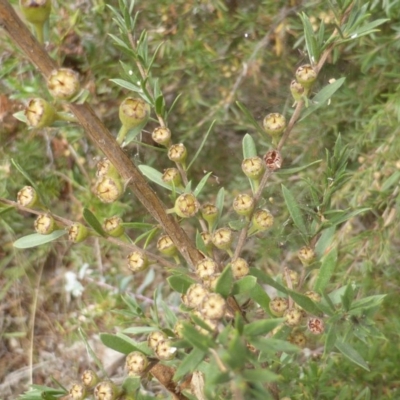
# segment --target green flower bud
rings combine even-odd
[[[293,97],[296,103],[302,99],[303,95],[307,95],[307,92],[302,84],[297,82],[296,80],[292,80],[291,84],[290,85],[290,90]]]
[[[324,333],[325,329],[324,323],[322,319],[321,318],[311,317],[313,318],[309,318],[307,322],[307,327],[310,332],[315,335],[319,335],[323,333]]]
[[[49,214],[40,214],[36,219],[34,223],[34,227],[37,233],[44,235],[47,235],[53,232],[57,227],[57,225],[53,217]]]
[[[51,0],[20,0],[20,8],[25,18],[29,23],[36,24],[42,24],[48,20],[51,10]]]
[[[123,222],[121,218],[117,216],[113,216],[104,220],[102,227],[107,234],[112,237],[118,237],[122,236],[125,232],[125,229],[122,224]]]
[[[212,241],[215,247],[216,247],[223,250],[229,250],[233,241],[233,233],[231,229],[226,227],[217,230],[213,233],[212,237]]]
[[[308,64],[301,66],[296,70],[296,80],[306,88],[310,88],[315,81],[317,77],[317,73],[316,72],[312,66]]]
[[[167,335],[164,332],[160,331],[153,331],[148,335],[147,342],[148,346],[152,349],[155,350],[155,349],[160,342],[165,340],[167,339]]]
[[[97,375],[94,371],[90,370],[85,370],[82,374],[81,376],[81,380],[84,385],[89,389],[90,389],[94,388],[99,381],[99,379]]]
[[[161,360],[170,360],[174,358],[177,349],[176,348],[171,346],[171,344],[169,340],[165,340],[158,343],[155,349],[155,355]]]
[[[149,262],[147,256],[144,252],[138,251],[132,251],[128,256],[128,268],[133,272],[139,272],[143,271],[147,269],[149,265]]]
[[[36,191],[33,187],[29,186],[26,186],[20,190],[17,194],[17,203],[22,206],[26,207],[31,208],[40,204],[38,196]]]
[[[183,164],[185,161],[187,157],[187,150],[183,143],[179,143],[177,144],[171,145],[168,150],[168,158],[172,161],[174,162]]]
[[[301,262],[304,267],[308,267],[309,266],[314,262],[316,258],[314,250],[307,246],[304,247],[299,250],[299,251],[297,255]]]
[[[128,375],[131,376],[139,376],[144,373],[148,365],[148,360],[146,356],[142,353],[138,351],[134,351],[127,355],[125,364],[128,371]]]
[[[122,390],[117,387],[113,382],[109,381],[102,381],[97,384],[94,390],[94,398],[97,400],[117,400],[118,398],[121,394]]]
[[[124,191],[124,188],[120,179],[115,179],[107,176],[103,176],[98,179],[95,184],[94,188],[94,192],[99,199],[104,203],[110,203],[115,202],[119,198],[120,198]]]
[[[282,317],[287,309],[288,309],[288,300],[285,298],[281,297],[277,297],[272,300],[271,300],[269,304],[269,308],[272,314],[273,315],[277,317]]]
[[[182,187],[182,183],[181,176],[178,169],[176,168],[167,168],[169,169],[165,169],[163,174],[162,177],[163,182],[164,182],[172,186],[178,187]]]
[[[279,137],[286,127],[286,121],[285,117],[281,114],[277,113],[271,113],[266,116],[263,121],[263,126],[265,131],[275,140]]]
[[[204,258],[196,264],[195,270],[197,275],[198,276],[202,279],[203,279],[212,275],[217,272],[218,272],[218,267],[217,263],[213,260],[209,258]]]
[[[70,99],[78,93],[80,89],[79,74],[71,69],[61,68],[56,70],[52,71],[47,81],[48,89],[53,98],[62,100],[66,100]]]
[[[268,229],[273,225],[274,219],[271,213],[266,209],[258,209],[254,214],[252,220],[253,226],[256,231],[264,231]]]
[[[166,235],[161,235],[157,242],[157,249],[163,254],[167,256],[173,257],[177,255],[177,249],[170,236]]]
[[[163,145],[167,147],[170,145],[171,139],[171,132],[168,128],[159,126],[161,127],[156,127],[152,133],[152,139],[157,143],[161,145]]]
[[[242,169],[245,175],[251,179],[253,179],[257,180],[261,178],[265,170],[264,164],[261,158],[259,157],[250,157],[252,158],[247,158],[243,160],[242,165]]]
[[[300,324],[303,317],[303,314],[301,310],[295,308],[291,308],[286,310],[283,316],[286,320],[286,324],[289,326],[297,326]]]
[[[53,106],[43,99],[39,98],[34,98],[29,101],[28,105],[25,110],[25,116],[29,125],[35,128],[40,128],[50,126],[57,120],[57,112]]]
[[[203,300],[209,293],[209,292],[203,285],[199,284],[195,283],[197,284],[192,284],[188,289],[186,293],[185,304],[186,305],[190,308],[198,308],[201,304]]]
[[[122,125],[124,126],[125,130],[128,130],[138,126],[146,123],[149,118],[151,110],[150,105],[141,99],[136,99],[131,97],[127,97],[120,105],[119,110],[119,117]]]
[[[224,317],[226,310],[226,302],[220,294],[216,293],[211,293],[205,296],[201,304],[200,311],[204,318],[214,320],[218,320]]]
[[[231,268],[233,276],[235,279],[239,279],[249,274],[249,267],[247,262],[245,259],[238,257],[240,258],[238,258],[231,262]]]
[[[69,391],[69,399],[72,400],[82,400],[86,399],[86,389],[84,385],[80,383],[74,383]]]
[[[176,199],[175,204],[174,210],[177,215],[182,218],[186,218],[193,217],[198,211],[200,206],[195,196],[191,193],[185,193],[183,194],[182,194]]]
[[[89,230],[82,224],[78,222],[73,223],[68,229],[68,239],[74,243],[78,243],[84,241],[90,234]]]
[[[235,197],[235,198],[233,202],[233,208],[236,213],[241,216],[249,216],[252,212],[254,208],[254,201],[253,197],[247,194],[240,194]]]

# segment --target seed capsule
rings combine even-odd
[[[314,250],[307,246],[305,246],[300,249],[297,255],[301,262],[304,267],[307,267],[311,265],[315,260],[315,254]]]
[[[177,249],[170,236],[166,235],[161,235],[157,242],[157,249],[163,254],[167,256],[174,257],[177,253]]]
[[[233,202],[233,208],[235,212],[239,215],[244,216],[249,216],[252,212],[254,208],[254,201],[253,197],[248,194],[240,194],[235,197],[235,198]]]
[[[203,316],[207,319],[216,320],[221,319],[225,315],[226,307],[226,303],[224,299],[220,294],[216,293],[211,293],[205,296],[201,304],[200,311]]]
[[[231,263],[231,268],[233,276],[235,279],[239,279],[249,274],[249,267],[247,261],[244,259],[239,257]]]
[[[73,223],[68,229],[68,237],[70,241],[74,243],[78,243],[84,241],[89,235],[89,230],[82,224],[78,222]]]
[[[286,298],[278,297],[277,297],[272,300],[271,300],[269,304],[269,308],[271,312],[274,316],[281,317],[282,317],[285,312],[288,308],[288,301]]]
[[[259,157],[250,157],[252,158],[247,158],[243,160],[242,165],[242,169],[245,175],[251,179],[259,179],[263,175],[265,168],[262,159]]]
[[[34,227],[37,233],[44,235],[47,235],[53,232],[56,228],[56,224],[54,218],[49,214],[40,214],[36,219],[34,223]]]
[[[46,127],[52,125],[57,118],[57,113],[54,107],[49,103],[43,99],[39,98],[35,98],[30,100],[24,112],[26,118],[28,123],[31,127],[38,128]]]
[[[286,320],[286,324],[289,326],[295,326],[299,325],[303,317],[303,315],[302,311],[295,308],[291,308],[291,309],[286,310],[283,316]]]
[[[266,209],[258,209],[254,214],[252,220],[254,226],[257,231],[263,231],[268,229],[273,225],[274,219],[271,213]]]
[[[104,203],[110,203],[115,202],[118,198],[122,196],[124,189],[122,183],[120,179],[116,179],[106,176],[101,176],[97,181],[94,187],[94,191],[97,197]]]
[[[130,97],[128,97],[120,103],[119,112],[119,117],[122,125],[124,126],[125,130],[131,129],[145,123],[148,119],[150,115],[151,110],[150,105],[143,100]]]
[[[148,346],[152,349],[155,350],[156,346],[157,348],[158,343],[167,339],[167,335],[163,332],[159,331],[153,331],[148,335],[147,342]]]
[[[148,360],[146,356],[142,353],[138,351],[136,351],[127,355],[125,365],[129,376],[139,376],[144,372],[148,365]]]
[[[212,237],[212,241],[215,247],[220,248],[218,249],[226,250],[230,249],[231,245],[233,241],[233,233],[231,229],[226,227],[217,230],[213,233]]]
[[[53,98],[64,100],[68,100],[74,96],[79,92],[80,88],[79,76],[77,72],[76,72],[71,69],[61,68],[56,70],[52,71],[47,81],[47,85],[50,92]]]
[[[69,391],[69,399],[72,400],[84,400],[86,397],[86,389],[84,385],[80,383],[74,383]]]
[[[85,386],[86,387],[90,389],[92,388],[98,383],[99,379],[97,375],[94,371],[90,370],[86,370],[82,373],[81,378],[81,379],[83,383]]]
[[[105,219],[102,226],[105,232],[112,237],[118,237],[122,236],[125,232],[125,227],[121,224],[123,223],[122,219],[118,216],[114,216],[109,218]]]
[[[168,158],[172,161],[178,163],[184,163],[187,157],[187,150],[183,143],[179,143],[177,144],[171,145],[168,150]]]
[[[176,168],[167,168],[169,169],[165,169],[163,174],[162,177],[163,182],[164,182],[172,186],[178,187],[182,187],[182,182],[180,174],[178,169]]]
[[[265,131],[274,138],[278,137],[285,129],[286,127],[286,121],[285,117],[281,114],[277,113],[271,113],[266,116],[263,121],[263,126]]]
[[[164,127],[156,127],[152,133],[152,139],[157,143],[163,145],[167,147],[170,145],[171,139],[171,132],[168,128]]]
[[[290,85],[290,90],[295,102],[297,102],[301,100],[303,96],[307,94],[305,89],[303,85],[295,80],[292,80],[291,84]]]
[[[93,392],[95,400],[115,400],[120,396],[121,392],[121,391],[113,382],[109,381],[103,381],[99,383],[95,386],[94,393]]]
[[[34,207],[34,206],[39,204],[39,201],[38,196],[36,191],[33,187],[29,186],[24,186],[17,194],[17,203],[22,206],[30,208]]]
[[[174,358],[177,349],[176,348],[171,346],[170,341],[166,340],[159,342],[155,350],[155,353],[157,357],[161,360],[169,360]]]
[[[145,270],[148,268],[149,264],[146,254],[140,251],[132,251],[128,256],[128,268],[133,272],[140,272]]]
[[[186,303],[188,307],[193,308],[198,308],[201,304],[204,298],[208,295],[208,291],[203,285],[199,284],[192,284],[188,289],[186,293]]]
[[[217,263],[213,260],[209,258],[206,258],[197,263],[196,268],[195,266],[196,274],[202,279],[203,279],[212,275],[218,271],[218,267]]]
[[[296,80],[306,88],[309,88],[315,81],[317,77],[317,73],[316,72],[312,66],[308,64],[301,66],[296,70]]]
[[[175,209],[176,214],[182,218],[186,218],[193,217],[198,211],[200,207],[200,206],[196,198],[193,194],[189,193],[185,193],[181,195],[176,199],[175,204],[174,211]]]

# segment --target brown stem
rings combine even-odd
[[[101,150],[116,168],[123,179],[129,181],[128,185],[142,204],[152,216],[162,227],[171,238],[181,254],[189,264],[194,265],[204,257],[195,247],[187,235],[174,218],[166,213],[166,208],[140,172],[127,155],[118,145],[113,137],[88,104],[69,104],[70,108],[97,148]],[[44,49],[37,41],[17,15],[7,0],[0,0],[0,24],[7,32],[11,38],[46,78],[57,66]]]

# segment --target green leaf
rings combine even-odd
[[[290,353],[295,352],[299,352],[299,346],[294,345],[287,341],[273,338],[252,337],[248,339],[250,343],[259,350],[268,354],[273,354],[277,352],[285,352]]]
[[[145,176],[151,181],[171,191],[173,191],[173,190],[179,194],[183,192],[182,189],[166,184],[162,179],[162,173],[151,167],[146,165],[139,165],[138,167],[144,176]]]
[[[101,333],[100,338],[101,342],[106,346],[116,351],[124,354],[128,354],[134,351],[139,351],[147,355],[151,355],[153,353],[146,344],[142,343],[138,343],[124,334],[120,333],[116,335],[109,334],[105,333]]]
[[[275,280],[267,274],[259,269],[253,267],[250,271],[250,275],[257,277],[257,279],[260,283],[267,284],[272,287],[283,293],[287,293],[287,288]]]
[[[285,321],[285,319],[283,318],[269,318],[271,319],[258,320],[245,325],[244,328],[244,335],[249,336],[257,336],[264,335],[270,332],[275,328]]]
[[[317,315],[320,314],[321,310],[319,309],[317,304],[313,302],[310,298],[302,294],[296,292],[292,290],[288,289],[287,291],[294,301],[297,304],[301,307],[307,312],[313,315]]]
[[[337,339],[336,333],[337,325],[333,323],[330,326],[326,336],[324,347],[324,354],[325,356],[330,353],[333,349],[335,345],[335,343]]]
[[[245,369],[242,374],[243,378],[247,381],[252,382],[273,382],[278,380],[280,376],[271,371],[265,368],[259,369],[261,368],[258,369]]]
[[[194,347],[206,353],[207,353],[209,349],[214,347],[215,343],[211,337],[203,335],[199,332],[192,326],[188,324],[185,324],[182,330],[182,334],[185,339]]]
[[[242,143],[243,155],[244,159],[250,158],[252,157],[256,157],[257,155],[256,145],[252,136],[247,133],[243,138]]]
[[[257,282],[257,278],[253,276],[245,276],[239,280],[235,282],[234,282],[232,290],[232,295],[243,294],[248,293],[256,286]]]
[[[325,225],[330,226],[335,226],[342,223],[347,221],[357,215],[365,212],[371,210],[371,208],[361,208],[348,213],[345,212],[347,211],[340,211],[339,214],[332,218],[330,218],[325,222],[324,223],[324,227]],[[324,217],[327,217],[326,213]]]
[[[229,295],[231,291],[233,283],[234,280],[232,271],[231,264],[228,264],[224,269],[221,274],[217,281],[215,292],[220,294],[221,295],[226,299]]]
[[[174,275],[169,277],[168,276],[167,280],[171,288],[177,292],[180,293],[185,294],[188,289],[195,281],[187,276],[185,275]]]
[[[194,156],[188,165],[186,169],[186,171],[188,171],[200,154],[209,136],[216,121],[215,119],[211,124],[202,141],[199,147]]]
[[[15,159],[11,158],[11,162],[14,166],[36,191],[39,195],[39,191],[37,186],[35,182],[25,170]]]
[[[12,245],[16,248],[23,249],[30,248],[42,245],[56,240],[67,233],[65,230],[57,230],[48,235],[42,235],[37,233],[28,235],[20,238],[16,240]]]
[[[157,97],[155,101],[155,110],[156,114],[163,116],[164,116],[165,110],[165,103],[163,95],[161,95]]]
[[[201,192],[205,185],[208,179],[212,174],[212,172],[209,172],[201,179],[199,183],[194,190],[193,193],[195,197],[199,197],[198,196]]]
[[[11,211],[12,210],[14,210],[14,207],[10,206],[11,207],[6,207],[0,210],[0,215],[3,215]]]
[[[84,207],[83,213],[83,217],[85,220],[93,229],[95,231],[100,235],[104,237],[108,236],[107,235],[103,229],[101,224],[96,217],[89,209],[85,208]]]
[[[142,93],[142,88],[132,83],[122,79],[110,79],[110,81],[130,91],[136,92],[138,93]]]
[[[308,108],[304,110],[300,119],[299,122],[303,120],[318,109],[328,103],[328,102],[335,92],[341,87],[344,82],[346,78],[341,78],[326,86],[317,93],[312,99],[311,104]]]
[[[344,311],[348,312],[349,310],[354,297],[354,290],[353,285],[354,284],[351,283],[347,284],[346,289],[344,293],[341,297],[341,301],[343,306]]]
[[[214,226],[215,229],[216,225],[217,227],[219,222],[223,211],[225,195],[225,192],[223,187],[222,186],[218,192],[216,199],[216,204],[215,204],[218,210],[218,214],[216,222]]]
[[[186,374],[191,373],[196,370],[197,367],[204,358],[207,353],[197,348],[194,348],[181,362],[174,375],[173,380],[177,381],[184,377]]]
[[[305,224],[304,220],[302,216],[301,210],[294,196],[289,189],[287,189],[284,185],[280,185],[282,186],[282,191],[285,202],[291,217],[295,225],[304,236],[308,236],[307,228]]]
[[[336,266],[337,260],[337,248],[335,247],[326,254],[321,260],[321,266],[315,285],[314,290],[318,292],[323,292],[330,280],[332,276]]]
[[[274,174],[285,175],[292,175],[297,173],[308,168],[313,165],[318,164],[322,162],[322,160],[317,160],[305,165],[299,167],[283,169],[280,169],[274,172]]]
[[[249,293],[250,298],[259,304],[263,309],[265,312],[270,313],[269,307],[270,299],[268,295],[265,291],[260,285],[256,284],[253,288]]]
[[[237,105],[243,113],[248,121],[249,122],[253,125],[257,132],[263,137],[265,136],[265,132],[264,131],[259,124],[254,118],[250,112],[241,102],[237,101],[236,103]]]
[[[387,295],[374,295],[372,296],[366,297],[362,299],[357,300],[353,302],[350,308],[350,310],[366,310],[370,308],[374,308],[380,306],[386,296]]]
[[[143,327],[130,327],[123,330],[122,329],[122,333],[127,334],[135,334],[149,333],[154,331],[158,331],[159,329],[155,327],[145,326],[141,326]]]
[[[315,251],[318,258],[322,258],[326,251],[331,245],[333,241],[336,228],[337,227],[333,226],[323,230],[321,235],[315,247]]]
[[[303,24],[304,32],[304,36],[306,44],[307,51],[311,64],[314,65],[318,62],[320,54],[320,50],[318,47],[315,34],[311,23],[307,15],[304,12],[299,14]]]
[[[367,364],[363,358],[352,346],[347,343],[342,342],[341,340],[337,339],[335,345],[336,348],[349,360],[359,366],[368,371],[370,371],[370,370]]]

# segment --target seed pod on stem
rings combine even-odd
[[[116,386],[113,382],[109,381],[102,381],[97,384],[94,390],[94,398],[97,400],[114,400],[118,399],[121,394],[122,390]]]
[[[252,221],[252,226],[249,230],[249,235],[263,231],[267,230],[272,226],[274,221],[274,218],[268,209],[259,209],[253,214]]]
[[[281,114],[277,113],[271,113],[266,116],[263,121],[263,126],[265,131],[271,136],[273,144],[276,145],[280,136],[285,129],[286,127],[286,121],[285,117]]]
[[[230,256],[232,257],[233,255],[231,250],[231,246],[233,241],[233,233],[231,229],[227,227],[223,227],[215,231],[212,236],[212,241],[215,247],[219,248],[219,249],[227,251]]]
[[[146,369],[148,365],[148,360],[146,356],[142,353],[138,351],[133,351],[135,352],[132,352],[127,355],[125,365],[129,376],[140,376]]]
[[[75,243],[79,243],[83,241],[88,237],[90,236],[90,233],[88,229],[82,224],[78,222],[74,222],[68,229],[68,237],[71,242]]]
[[[49,91],[53,98],[61,100],[69,100],[79,92],[80,88],[79,76],[78,73],[71,69],[64,68],[60,68],[56,70],[53,70],[48,78],[47,82],[47,86]]]
[[[168,128],[159,126],[161,127],[156,127],[152,133],[152,139],[157,143],[166,147],[170,146],[171,140],[171,132]]]
[[[36,219],[34,223],[34,227],[37,233],[44,235],[46,235],[50,234],[55,230],[58,228],[58,227],[53,217],[49,214],[40,214]]]
[[[125,234],[125,229],[123,225],[121,224],[123,223],[122,219],[118,216],[112,216],[114,217],[106,218],[104,221],[102,226],[104,231],[110,236],[113,237],[120,237]]]
[[[44,43],[44,38],[43,31],[44,25],[48,19],[51,11],[51,0],[20,0],[20,8],[22,13],[27,21],[32,24],[35,30],[38,41],[42,44]]]
[[[94,188],[94,192],[99,199],[104,203],[112,203],[119,199],[118,198],[122,196],[124,189],[123,185],[120,179],[106,176],[101,176],[96,182]]]
[[[189,218],[194,216],[199,211],[200,206],[195,196],[191,193],[184,193],[177,198],[175,202],[175,206],[173,210],[179,217],[184,218]]]
[[[149,262],[147,256],[144,252],[140,251],[132,251],[128,256],[128,267],[133,273],[140,272],[146,270],[149,266]]]
[[[187,150],[184,144],[182,143],[177,143],[179,144],[174,144],[169,147],[168,152],[168,158],[173,162],[181,164],[185,170],[185,163],[187,156]]]
[[[167,168],[169,169],[165,169],[163,174],[162,177],[163,182],[164,182],[169,185],[173,186],[177,188],[183,188],[181,176],[178,169],[176,168]]]
[[[36,191],[33,187],[29,186],[24,186],[17,194],[17,203],[22,206],[30,208],[41,208],[43,207],[41,203],[40,202],[39,197]]]
[[[259,157],[250,157],[252,158],[247,158],[242,161],[242,165],[241,165],[243,173],[250,179],[251,179],[254,184],[255,190],[258,188],[260,180],[263,175],[265,170],[265,166],[261,158]]]
[[[254,208],[254,201],[253,197],[248,194],[238,194],[235,198],[233,202],[233,208],[234,210],[238,215],[248,217],[252,212]]]
[[[208,224],[208,228],[209,232],[211,232],[217,219],[218,215],[218,209],[215,205],[208,203],[203,205],[201,209],[201,213],[203,218]]]
[[[35,98],[30,100],[24,112],[28,125],[34,128],[39,128],[51,126],[57,119],[58,115],[54,107],[49,103],[43,99],[39,98]]]
[[[301,66],[296,70],[296,79],[304,88],[309,89],[315,81],[317,77],[317,74],[313,67],[310,64],[306,64]]]

